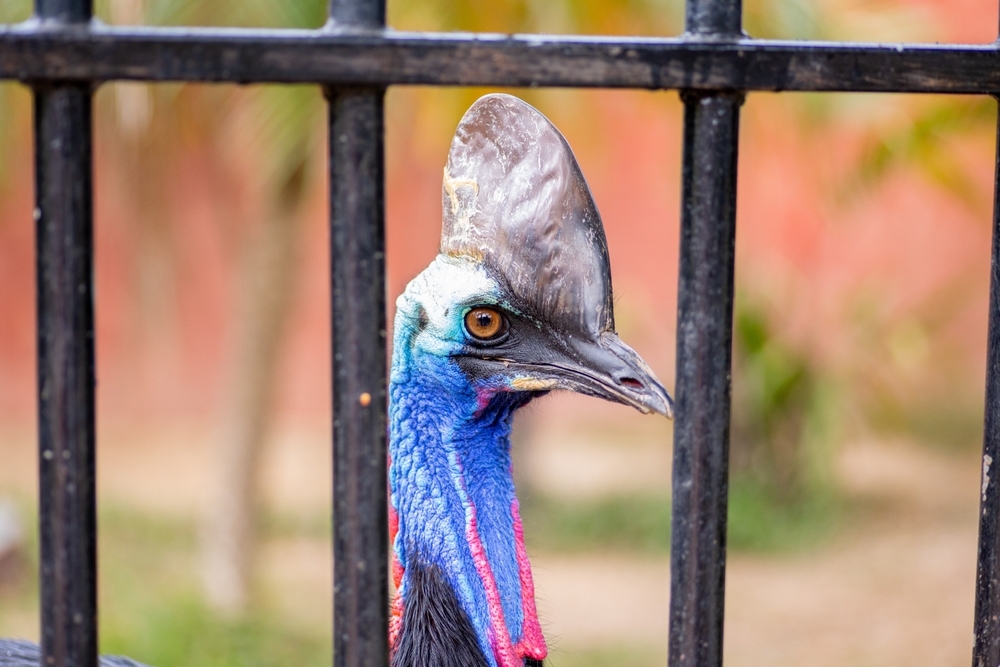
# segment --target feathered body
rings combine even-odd
[[[399,298],[390,381],[390,479],[396,582],[401,592],[395,604],[392,629],[394,645],[407,646],[417,640],[403,621],[403,603],[411,586],[413,566],[424,571],[420,576],[439,576],[452,588],[478,639],[490,667],[524,665],[524,658],[544,659],[545,647],[535,609],[532,581],[511,473],[509,436],[513,411],[532,398],[533,393],[510,390],[517,378],[490,377],[471,380],[455,358],[465,345],[462,308],[485,303],[485,294],[499,295],[496,283],[471,259],[441,256]]]
[[[38,645],[27,641],[6,639],[0,638],[0,667],[40,667],[41,661],[41,652]],[[126,657],[117,656],[101,656],[98,667],[147,667]]]

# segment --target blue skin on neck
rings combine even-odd
[[[400,589],[405,605],[407,586],[406,566],[414,559],[439,568],[457,595],[460,605],[469,617],[490,667],[497,665],[490,639],[492,632],[489,604],[467,535],[469,503],[474,507],[479,535],[499,591],[504,618],[512,643],[516,644],[522,635],[523,615],[519,569],[511,508],[516,498],[511,473],[509,436],[513,411],[532,397],[528,392],[491,391],[485,382],[475,386],[444,349],[426,349],[413,343],[420,332],[417,314],[400,311],[397,316],[393,360],[390,377],[390,499],[398,518],[398,531],[394,544],[395,554],[405,571]],[[483,407],[480,395],[492,395]]]

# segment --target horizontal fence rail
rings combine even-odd
[[[598,87],[617,88],[772,91],[914,92],[978,94],[1000,90],[1000,47],[996,44],[978,45],[881,44],[779,41],[750,39],[572,37],[457,33],[435,34],[356,29],[276,30],[199,28],[114,28],[95,23],[86,28],[29,22],[0,27],[0,78],[26,81],[111,80],[308,83],[378,86],[397,84],[492,86]]]

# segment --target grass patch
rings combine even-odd
[[[670,543],[670,503],[667,497],[650,495],[633,495],[583,501],[566,501],[536,494],[526,494],[521,504],[526,539],[531,549],[558,551],[584,551],[592,549],[649,552],[668,552]]]
[[[99,527],[100,639],[102,653],[126,655],[156,667],[329,667],[332,651],[330,634],[296,627],[264,599],[243,616],[234,620],[219,615],[203,602],[198,579],[197,527],[194,521],[156,516],[112,506],[100,508]],[[25,575],[14,586],[0,587],[0,636],[19,631],[25,617],[38,617],[36,531],[29,529],[31,543],[27,545]],[[25,504],[23,520],[29,528],[37,520]]]
[[[197,527],[193,521],[157,518],[113,507],[101,514],[100,552],[101,556],[101,643],[103,652],[127,655],[157,667],[277,667],[294,664],[305,667],[330,665],[331,638],[293,627],[273,608],[263,602],[256,603],[247,614],[235,619],[220,616],[202,601],[198,577]]]
[[[328,540],[332,539],[332,513],[328,511],[305,514],[300,513],[271,511],[265,510],[260,519],[259,529],[262,535],[272,539],[299,539],[304,538],[311,539]]]
[[[670,547],[671,513],[670,499],[665,496],[632,494],[594,500],[572,501],[557,499],[536,493],[526,493],[521,505],[527,543],[534,551],[579,552],[594,550],[666,554]],[[833,531],[839,521],[841,505],[834,493],[826,491],[811,491],[794,500],[780,501],[767,487],[749,480],[737,480],[731,486],[729,504],[728,543],[730,551],[773,552],[791,551],[807,548],[820,542]]]
[[[266,610],[256,610],[238,620],[223,619],[205,606],[197,594],[181,593],[162,599],[155,605],[131,605],[119,599],[115,613],[102,616],[102,650],[107,653],[128,655],[158,667],[275,667],[287,665],[326,667],[330,664],[331,647],[329,639],[289,628],[280,618]]]
[[[801,550],[819,544],[834,531],[842,515],[842,502],[832,490],[822,489],[807,490],[790,499],[779,499],[769,487],[752,479],[735,479],[730,488],[727,542],[729,550],[737,552],[781,552]]]
[[[195,521],[157,516],[106,505],[99,514],[101,652],[127,655],[157,667],[325,667],[330,664],[331,636],[323,628],[290,620],[273,601],[261,596],[251,611],[237,620],[220,616],[203,602],[198,578],[197,527]],[[665,495],[627,495],[583,502],[562,501],[536,493],[525,495],[522,508],[529,545],[533,550],[570,552],[607,551],[668,555],[670,544],[670,501]],[[739,482],[733,485],[730,501],[729,543],[733,551],[777,551],[802,548],[820,541],[836,523],[839,507],[832,497],[815,495],[800,503],[776,504],[763,488]],[[37,560],[33,529],[28,531],[33,543],[27,544],[25,574],[21,581],[0,590],[0,635],[27,632],[24,620],[37,618]],[[554,667],[571,664],[577,667],[636,667],[661,662],[641,647],[615,647],[581,651],[557,650],[549,663]],[[319,535],[325,531],[319,519],[299,523],[278,517],[266,532],[271,535]],[[35,522],[28,502],[23,511],[26,527]]]

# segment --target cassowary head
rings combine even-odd
[[[443,180],[443,225],[440,255],[408,287],[398,300],[390,392],[390,482],[396,594],[391,634],[394,667],[517,667],[544,659],[546,650],[535,610],[532,580],[511,476],[508,438],[512,412],[536,396],[553,389],[566,389],[629,405],[645,412],[671,416],[671,399],[647,365],[615,334],[608,250],[600,216],[574,156],[562,135],[541,113],[515,97],[494,94],[478,100],[462,118],[453,140]]]

